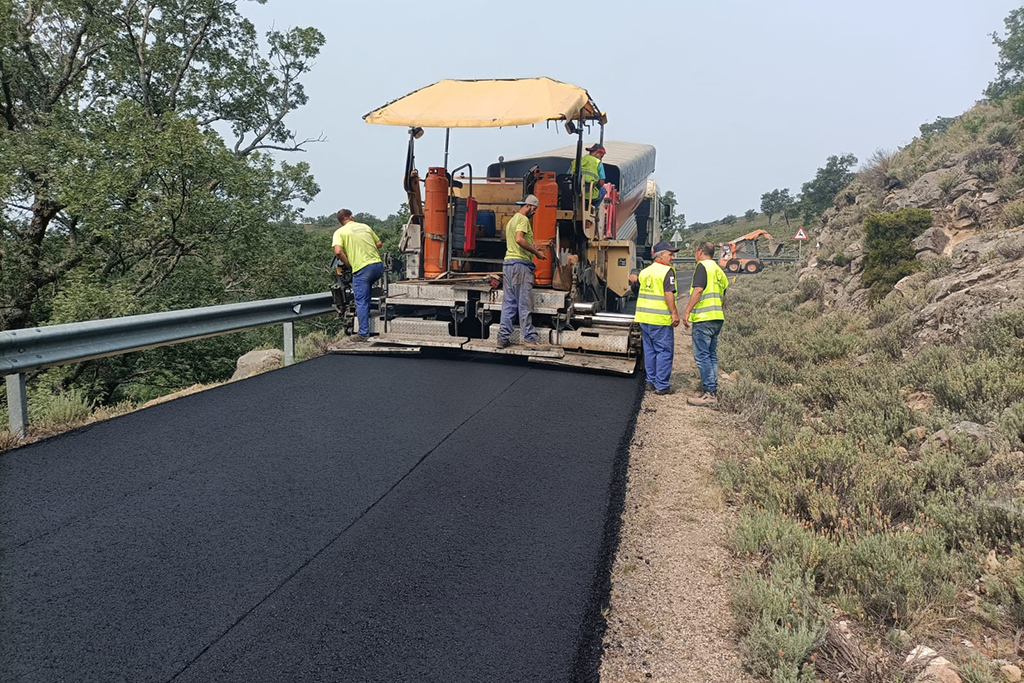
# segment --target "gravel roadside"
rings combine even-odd
[[[730,516],[711,473],[717,443],[742,435],[736,419],[716,410],[687,406],[689,376],[694,367],[688,331],[677,327],[672,396],[645,395],[632,444],[623,524],[612,576],[612,588],[601,670],[601,681],[659,681],[685,683],[754,682],[740,664],[733,620],[728,605],[728,587],[736,569],[725,543]]]

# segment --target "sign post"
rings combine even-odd
[[[798,241],[798,259],[802,259],[802,243],[808,239],[808,236],[803,227],[799,227],[797,232],[793,239]]]

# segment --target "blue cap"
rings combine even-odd
[[[675,247],[669,242],[665,241],[662,241],[656,244],[655,244],[652,250],[652,253],[660,253],[658,252],[666,251],[674,253],[679,251],[679,249]]]

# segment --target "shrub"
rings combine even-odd
[[[741,577],[733,596],[732,607],[739,623],[743,658],[750,670],[756,674],[770,678],[775,683],[812,683],[815,679],[813,665],[806,663],[811,654],[823,641],[827,625],[823,605],[813,592],[813,584],[804,574],[796,562],[790,559],[777,562],[769,576],[763,576],[748,570]]]
[[[916,271],[920,265],[915,259],[916,251],[911,242],[931,226],[932,218],[930,211],[923,209],[905,208],[890,214],[871,213],[865,220],[865,267],[862,277],[863,284],[871,289],[871,299],[877,301],[884,297],[900,279]]]
[[[997,244],[996,251],[1004,258],[1008,260],[1016,260],[1024,257],[1024,237],[1019,236],[1012,239],[1003,240]]]
[[[1012,447],[1019,448],[1024,448],[1024,401],[1018,401],[1004,410],[999,419],[999,424],[1002,432],[1010,441]]]
[[[989,129],[986,136],[988,142],[994,144],[998,144],[1009,147],[1014,143],[1016,136],[1016,128],[1008,123],[1002,122],[995,122]]]
[[[996,184],[996,189],[1001,199],[1008,199],[1014,196],[1022,189],[1024,189],[1024,174],[1018,173],[1001,178]]]
[[[864,166],[859,173],[860,177],[867,186],[874,189],[883,191],[897,183],[893,172],[892,165],[894,154],[888,150],[878,149],[867,159]]]
[[[987,183],[994,183],[999,180],[1002,174],[1002,167],[1000,162],[996,160],[990,160],[977,163],[968,168],[969,172]]]
[[[958,565],[947,553],[942,539],[936,532],[910,532],[872,535],[841,545],[839,565],[841,569],[840,582],[858,595],[866,614],[878,622],[889,625],[906,625],[911,623],[914,614],[934,602],[945,602],[947,606],[955,600]]]
[[[964,116],[961,118],[962,126],[970,135],[975,136],[984,128],[985,120],[982,116],[974,115],[971,116]]]
[[[730,214],[722,218],[720,222],[725,225],[735,225],[738,219],[735,215]]]
[[[819,300],[823,296],[824,288],[820,279],[816,277],[809,277],[800,281],[796,290],[796,300],[801,303],[811,300]]]
[[[833,255],[832,260],[833,265],[840,267],[844,267],[850,263],[851,263],[852,259],[848,257],[840,250]]]
[[[1016,227],[1024,224],[1024,199],[1020,199],[1007,203],[1003,208],[1003,219],[1004,225],[1008,228]]]
[[[939,181],[938,186],[943,196],[948,197],[952,194],[952,192],[963,180],[963,176],[959,170],[953,170],[944,174]]]
[[[77,388],[55,393],[47,391],[32,392],[28,402],[29,410],[29,421],[35,425],[46,428],[57,428],[77,425],[87,420],[93,409],[93,403],[87,396],[85,391]]]

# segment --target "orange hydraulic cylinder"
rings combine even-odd
[[[423,257],[424,277],[433,279],[447,271],[447,237],[449,218],[448,214],[449,186],[445,168],[433,167],[428,170],[425,182],[424,252]]]
[[[548,257],[544,260],[533,259],[536,265],[535,276],[535,283],[539,286],[551,286],[552,282],[553,264],[554,253],[551,247],[555,240],[557,227],[558,189],[555,173],[542,173],[542,177],[535,182],[533,194],[537,197],[539,205],[533,219],[533,233],[535,246]]]

